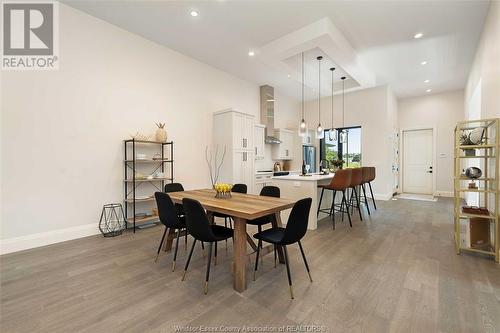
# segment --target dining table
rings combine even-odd
[[[231,193],[231,197],[217,198],[215,190],[209,189],[199,189],[186,191],[172,192],[168,193],[174,203],[182,204],[182,199],[187,198],[193,199],[199,201],[206,211],[210,222],[214,221],[213,213],[221,213],[232,217],[234,222],[233,269],[233,287],[236,291],[241,292],[245,291],[247,287],[247,280],[246,275],[247,263],[250,262],[249,257],[258,247],[247,232],[247,221],[265,216],[269,216],[273,227],[282,227],[281,215],[281,211],[289,209],[295,204],[294,200],[249,194],[235,193]],[[164,249],[166,251],[170,250],[172,246],[172,242],[175,237],[175,231],[170,229]],[[262,248],[260,252],[263,256],[275,250],[271,244]],[[277,252],[280,263],[284,263],[284,256],[281,248],[277,247]],[[247,253],[249,244],[253,252]]]

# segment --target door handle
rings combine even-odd
[[[428,173],[433,173],[433,171],[431,170],[429,171],[426,172]]]

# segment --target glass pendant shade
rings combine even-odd
[[[334,130],[333,128],[329,130],[329,140],[332,141],[336,141],[337,137],[336,139],[336,133],[335,128]]]
[[[301,123],[300,121],[298,132],[299,136],[303,137],[307,135],[307,130],[308,132],[307,125],[304,119],[302,119]]]
[[[342,143],[347,143],[347,131],[343,130],[342,130],[339,135],[339,142]]]
[[[316,130],[316,138],[319,139],[323,139],[324,137],[324,132],[322,127],[321,124],[318,124],[318,126]]]

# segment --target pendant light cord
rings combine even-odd
[[[301,55],[302,65],[302,70],[301,68],[302,74],[302,120],[304,120],[304,86],[304,54],[302,51]]]
[[[342,127],[345,127],[345,81],[346,77],[342,77],[342,90],[343,94],[342,103]]]
[[[317,58],[318,62],[318,112],[319,116],[318,123],[318,128],[320,127],[321,123],[321,61],[323,57],[322,56],[318,56]]]
[[[332,75],[331,93],[331,130],[333,130],[333,129],[334,119],[333,121],[334,115],[333,99],[334,87],[334,72],[335,68],[333,67],[331,68],[330,68]]]

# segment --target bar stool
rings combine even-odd
[[[349,208],[346,198],[346,190],[350,187],[351,183],[351,179],[352,169],[340,169],[336,171],[334,176],[329,184],[325,185],[319,185],[318,187],[322,189],[320,200],[318,204],[317,216],[319,216],[319,212],[328,213],[329,215],[333,215],[333,228],[335,228],[335,198],[337,190],[342,192],[342,201],[340,207],[337,211],[342,212],[342,220],[343,218],[343,214],[346,212],[349,220],[350,227],[352,227],[351,217],[350,216],[348,206]],[[321,204],[323,196],[325,190],[333,190],[333,196],[331,208],[329,210],[321,209]],[[343,208],[345,204],[345,211]]]
[[[363,198],[367,209],[368,214],[371,215],[370,212],[369,206],[366,194],[365,183],[366,185],[369,181],[370,177],[370,172],[369,167],[361,167],[362,171],[362,181],[361,188],[363,192],[363,195],[359,194],[360,202],[362,197]]]
[[[370,192],[375,210],[377,209],[372,189],[371,183],[376,177],[376,168],[374,167],[367,167],[368,171],[369,171],[367,177],[367,182],[369,186]]]
[[[357,190],[355,189],[359,186],[361,186],[363,177],[362,176],[362,169],[360,168],[352,168],[351,181],[351,183],[349,187],[351,190],[351,195],[349,201],[349,205],[352,209],[352,213],[354,213],[354,209],[355,207],[358,211],[361,222],[363,220],[360,205],[360,203]],[[353,201],[353,196],[355,199],[355,204],[351,201]]]

